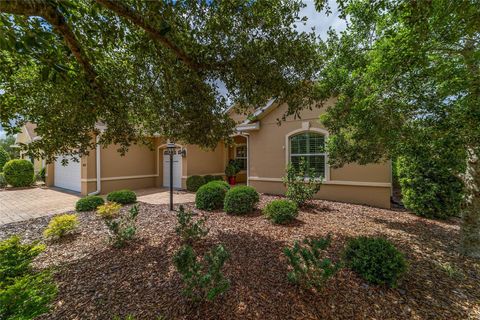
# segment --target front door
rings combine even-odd
[[[173,158],[173,187],[179,189],[181,188],[182,160],[181,149],[176,149]],[[167,151],[168,150],[164,150],[163,155],[163,187],[170,187],[170,157]]]

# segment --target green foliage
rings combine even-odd
[[[48,311],[50,305],[57,293],[57,288],[53,281],[50,273],[46,271],[35,273],[30,265],[33,259],[45,249],[45,246],[35,243],[27,244],[22,244],[19,237],[14,236],[6,240],[0,241],[0,319],[32,319]]]
[[[212,181],[200,187],[196,193],[195,202],[197,208],[202,210],[206,210],[210,211],[222,208],[225,197],[228,190],[228,185],[221,181]]]
[[[11,279],[22,276],[23,274],[30,273],[31,269],[30,265],[34,258],[45,250],[45,246],[37,243],[26,244],[22,244],[20,238],[17,236],[13,236],[0,242],[0,284],[9,282]]]
[[[224,203],[224,211],[229,214],[245,214],[253,211],[256,205],[259,201],[259,195],[257,191],[253,187],[247,186],[238,186],[231,189],[226,193]]]
[[[305,5],[299,0],[271,0],[250,2],[212,1],[187,2],[180,5],[175,1],[132,1],[127,5],[131,10],[117,10],[125,4],[115,0],[107,6],[100,2],[95,5],[86,0],[70,1],[14,2],[0,8],[0,72],[3,92],[0,96],[1,126],[11,134],[27,120],[34,119],[37,125],[36,132],[43,138],[27,146],[36,155],[45,152],[48,160],[50,156],[68,153],[83,154],[92,149],[91,131],[99,121],[105,124],[106,129],[99,140],[102,145],[117,144],[122,152],[135,143],[148,142],[147,137],[157,134],[178,141],[213,148],[222,140],[229,140],[236,123],[224,112],[229,101],[219,92],[218,83],[222,82],[230,93],[229,100],[241,111],[246,111],[249,106],[262,106],[274,95],[287,103],[292,112],[304,102],[313,83],[304,79],[315,79],[321,62],[316,59],[317,49],[315,33],[300,32],[291,25],[303,23],[305,19],[300,12]],[[56,12],[54,18],[45,12]],[[61,21],[62,27],[55,26]]]
[[[9,185],[8,184],[4,176],[4,173],[2,172],[0,172],[0,188],[5,188]]]
[[[40,181],[41,181],[45,182],[46,176],[46,168],[44,167],[38,172],[37,176],[37,180]]]
[[[382,238],[360,237],[349,240],[347,245],[343,254],[343,258],[347,266],[356,272],[366,280],[374,284],[385,284],[391,287],[396,287],[400,279],[407,270],[407,262],[404,256],[392,243],[387,240]]]
[[[314,198],[315,194],[319,192],[322,182],[322,177],[317,174],[313,169],[308,167],[308,162],[302,158],[297,169],[290,162],[287,166],[286,173],[282,180],[286,187],[286,197],[297,204],[297,206],[301,207],[305,205]]]
[[[77,211],[81,212],[86,211],[92,211],[97,209],[97,207],[104,204],[104,200],[101,196],[97,196],[91,195],[92,196],[87,196],[78,200],[75,207]]]
[[[122,190],[121,190],[110,192],[107,196],[107,201],[114,202],[122,204],[128,204],[135,203],[137,199],[136,193],[133,191],[126,189]]]
[[[189,176],[186,181],[186,186],[188,191],[195,192],[203,185],[207,182],[203,176],[196,175],[192,175],[194,176]]]
[[[227,165],[225,169],[225,175],[228,177],[233,177],[237,175],[241,170],[239,165],[238,164],[236,160],[231,159]]]
[[[221,271],[226,261],[230,256],[227,250],[221,244],[214,248],[204,256],[202,260],[197,259],[197,255],[192,247],[188,245],[183,245],[176,253],[174,257],[174,264],[177,270],[180,274],[185,285],[184,294],[188,297],[195,301],[203,300],[212,301],[218,296],[228,290],[230,285],[228,280],[224,276]]]
[[[4,176],[8,184],[14,187],[26,187],[31,185],[34,181],[34,169],[33,165],[30,161],[19,159],[15,159],[7,162],[4,166],[3,170]]]
[[[297,240],[294,244],[292,248],[287,247],[283,249],[291,270],[287,275],[289,281],[307,288],[314,288],[319,289],[339,270],[341,266],[339,263],[334,263],[330,258],[323,258],[325,251],[332,241],[329,235],[327,238],[321,239],[304,239],[301,245]]]
[[[179,235],[183,243],[187,244],[192,245],[194,241],[198,240],[204,237],[209,233],[209,229],[205,227],[206,218],[194,220],[194,213],[191,211],[185,211],[184,206],[183,208],[182,204],[177,212],[177,225],[175,229],[176,233]]]
[[[129,213],[125,215],[115,219],[104,219],[105,224],[109,230],[109,243],[115,247],[119,248],[124,246],[133,239],[135,235],[137,230],[136,225],[136,221],[138,214],[138,205],[135,205],[130,208]]]
[[[264,207],[263,211],[263,215],[274,223],[279,224],[284,224],[290,222],[295,219],[298,215],[298,207],[293,201],[289,200],[277,199],[279,200],[274,200],[270,202]]]
[[[206,183],[208,183],[212,181],[224,181],[223,176],[219,175],[205,175],[204,178]]]
[[[77,229],[78,225],[78,220],[76,214],[65,214],[56,216],[51,219],[47,227],[43,233],[46,238],[56,239],[64,237],[64,236],[73,232]]]
[[[2,147],[9,155],[10,159],[14,159],[19,158],[19,148],[15,147],[15,142],[16,138],[12,135],[8,135],[4,138],[0,138],[0,147]],[[2,171],[3,167],[3,166],[0,165],[0,172]]]
[[[421,217],[446,219],[451,216],[459,216],[462,204],[464,200],[464,187],[460,178],[454,174],[449,166],[452,160],[444,157],[437,157],[434,151],[424,148],[416,150],[398,158],[396,163],[399,180],[402,192],[402,200],[405,207]]]
[[[0,147],[0,172],[3,172],[3,166],[10,160],[10,156],[8,152],[1,146]]]

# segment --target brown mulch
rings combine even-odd
[[[155,319],[161,316],[165,319],[430,319],[480,319],[480,262],[460,256],[456,250],[459,243],[459,221],[455,219],[448,221],[427,220],[402,211],[386,210],[364,206],[316,200],[312,207],[300,213],[296,221],[286,226],[277,226],[264,219],[259,211],[245,216],[229,216],[222,212],[197,212],[208,217],[209,235],[196,248],[201,251],[222,242],[232,255],[223,271],[231,282],[230,290],[214,302],[194,305],[181,295],[182,283],[172,264],[172,258],[180,243],[174,231],[176,218],[165,205],[140,204],[138,239],[124,249],[113,249],[106,244],[106,230],[102,222],[91,212],[79,214],[81,225],[78,234],[59,243],[51,243],[35,262],[37,268],[54,267],[59,293],[52,311],[41,319],[111,319],[115,316],[133,315],[138,319]],[[381,236],[389,238],[409,259],[409,272],[397,289],[370,285],[348,269],[341,270],[320,292],[305,291],[289,283],[286,277],[288,269],[282,248],[306,237],[323,237],[330,233],[333,240],[329,253],[337,260],[347,239],[358,235]],[[0,226],[0,240],[16,232],[28,240],[40,239],[42,230],[48,222],[48,216],[24,222]],[[260,207],[275,197],[263,195]]]

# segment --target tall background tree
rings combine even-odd
[[[140,1],[135,0],[1,0],[0,5],[0,118],[2,126],[12,134],[27,120],[37,124],[37,133],[43,137],[29,146],[29,151],[36,157],[46,156],[49,161],[57,154],[86,154],[94,145],[91,133],[99,133],[96,124],[105,124],[106,130],[101,136],[101,145],[116,143],[123,153],[132,143],[145,142],[145,137],[160,134],[173,139],[213,148],[220,139],[227,138],[233,132],[234,124],[225,112],[228,100],[242,110],[261,105],[273,96],[290,104],[293,113],[307,97],[318,69],[317,48],[314,33],[297,32],[292,26],[305,20],[298,13],[304,5],[298,0],[233,1],[187,0]],[[219,89],[220,85],[226,87],[227,97]]]
[[[362,163],[377,162],[403,155],[423,146],[432,152],[430,158],[441,157],[446,170],[461,179],[466,193],[462,210],[461,245],[462,251],[469,256],[480,258],[480,48],[480,2],[473,0],[422,0],[418,1],[404,0],[399,1],[381,0],[370,1],[352,0],[338,0],[339,5],[350,26],[341,35],[331,32],[324,47],[328,52],[328,59],[317,87],[318,98],[337,97],[337,103],[322,120],[331,132],[329,144],[330,160],[337,166],[356,161]],[[317,4],[318,9],[324,9],[324,2],[320,0]]]

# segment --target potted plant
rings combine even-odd
[[[240,171],[240,168],[236,161],[234,160],[230,160],[225,169],[225,175],[227,176],[229,184],[231,185],[235,185],[236,181],[236,173],[237,175]]]

